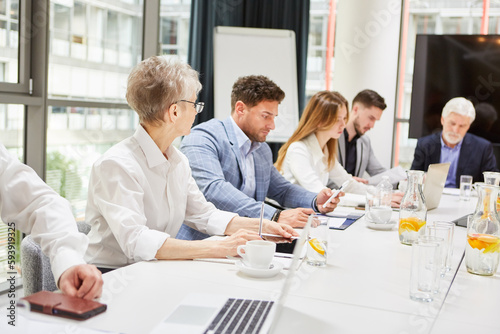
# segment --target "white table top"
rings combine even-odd
[[[280,333],[292,333],[314,329],[314,333],[435,333],[477,331],[483,329],[485,333],[500,332],[500,321],[498,314],[500,307],[500,273],[490,277],[481,277],[467,273],[461,260],[466,240],[466,228],[456,227],[455,232],[452,271],[442,280],[441,291],[432,303],[419,303],[409,299],[409,287],[411,247],[399,243],[397,227],[390,231],[379,231],[368,229],[361,218],[344,231],[334,230],[330,232],[328,265],[324,268],[315,268],[303,263],[297,273],[293,288],[286,302],[286,312],[280,323]],[[280,290],[287,270],[272,278],[262,279],[251,278],[239,273],[234,265],[196,261],[155,261],[138,263],[104,274],[104,292],[101,301],[109,305],[105,313],[78,324],[87,328],[126,333],[147,333],[169,314],[188,293],[195,292],[222,294],[230,296],[260,299],[275,298]],[[428,212],[428,221],[439,220],[452,220],[474,211],[475,200],[460,203],[457,196],[444,195],[439,208]],[[458,273],[445,300],[446,293],[458,266]],[[75,321],[50,317],[51,321],[66,323]],[[45,315],[36,315],[46,319]]]

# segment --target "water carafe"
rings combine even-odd
[[[401,243],[411,245],[419,236],[423,236],[425,231],[424,227],[426,223],[427,210],[424,196],[422,192],[422,185],[424,173],[423,171],[411,170],[407,170],[407,186],[406,191],[401,201],[399,217],[399,238]]]
[[[467,228],[467,239],[465,259],[466,265],[468,272],[479,275],[489,276],[494,275],[498,267],[500,256],[500,220],[496,209],[496,205],[499,187],[497,186],[484,183],[475,183],[475,187],[478,194],[478,202],[474,214],[469,217]]]

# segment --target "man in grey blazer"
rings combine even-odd
[[[193,176],[207,200],[213,203],[218,209],[235,212],[242,216],[257,218],[260,214],[262,202],[268,197],[285,207],[294,208],[281,211],[269,205],[265,205],[264,218],[288,224],[294,227],[303,226],[307,220],[309,214],[318,211],[325,213],[333,210],[338,202],[338,197],[322,208],[332,194],[331,190],[326,188],[317,195],[287,181],[274,167],[271,150],[265,141],[269,132],[275,128],[274,120],[278,113],[278,105],[284,98],[285,94],[274,82],[264,76],[247,76],[239,78],[234,84],[231,95],[231,116],[224,120],[212,119],[193,128],[190,134],[183,139],[180,150],[188,157]],[[183,227],[177,237],[181,238],[198,239],[204,236]]]
[[[383,111],[386,107],[384,98],[374,91],[369,89],[359,92],[353,100],[352,107],[349,119],[343,134],[338,138],[338,160],[348,173],[352,175],[358,182],[369,183],[362,177],[366,171],[371,177],[387,170],[385,169],[377,159],[374,154],[369,137],[363,135],[368,131],[374,127],[376,121],[380,119]]]

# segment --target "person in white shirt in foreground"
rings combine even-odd
[[[85,299],[93,299],[101,296],[103,283],[102,276],[95,266],[86,264],[83,258],[88,244],[88,239],[86,235],[78,232],[77,226],[71,210],[70,204],[41,180],[33,169],[23,164],[16,158],[10,155],[3,145],[0,145],[0,209],[2,221],[9,225],[9,231],[19,230],[32,236],[33,240],[41,245],[42,252],[49,257],[55,282],[64,294]]]
[[[203,110],[203,103],[195,102],[201,87],[197,72],[179,59],[154,56],[143,61],[134,68],[129,76],[126,96],[128,103],[139,115],[140,123],[134,135],[114,146],[95,162],[91,173],[86,218],[91,225],[90,243],[86,256],[87,261],[95,264],[101,269],[115,268],[136,262],[158,259],[185,259],[236,256],[236,248],[249,240],[260,239],[258,234],[259,220],[240,217],[236,214],[216,209],[214,205],[206,200],[193,179],[187,158],[172,144],[175,138],[189,134],[196,115]],[[174,239],[184,222],[201,232],[212,235],[229,235],[226,239],[215,241],[210,240],[190,241]],[[265,220],[262,228],[266,233],[279,234],[286,238],[297,234],[290,226]]]

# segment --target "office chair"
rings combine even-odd
[[[23,281],[24,295],[27,296],[42,290],[53,291],[58,290],[53,276],[49,259],[46,255],[42,253],[40,245],[33,241],[31,235],[27,235],[21,242],[21,264]],[[79,232],[86,234],[90,231],[90,226],[84,222],[77,222]]]

